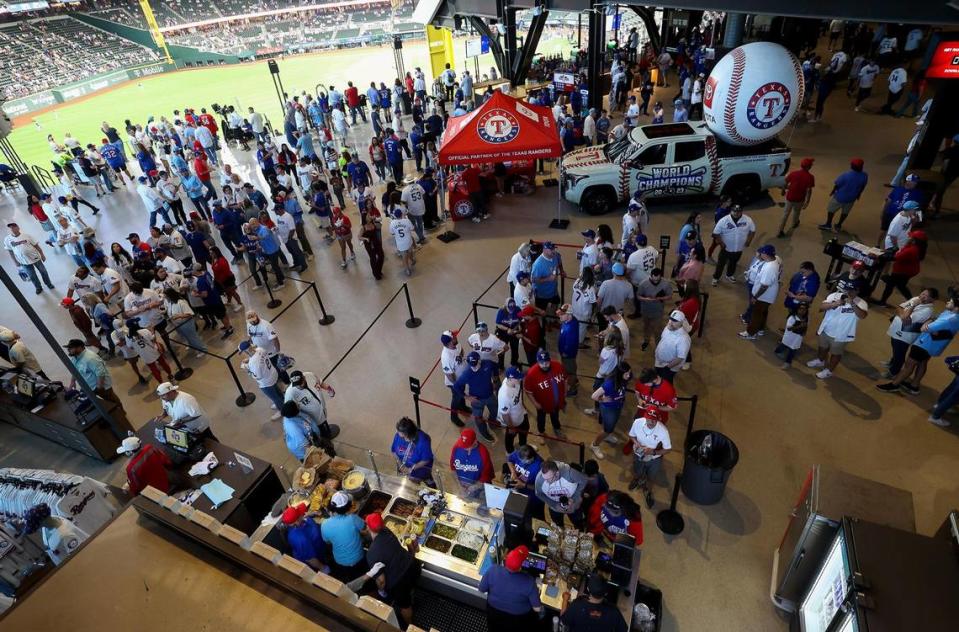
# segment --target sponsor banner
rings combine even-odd
[[[53,92],[49,90],[24,97],[6,101],[3,105],[3,110],[9,117],[14,118],[61,102],[56,97]]]
[[[54,105],[91,94],[101,90],[130,80],[134,80],[175,69],[175,65],[160,63],[147,66],[116,71],[93,77],[82,81],[24,97],[7,101],[2,108],[11,117],[21,116]]]
[[[925,76],[928,78],[951,79],[955,79],[959,78],[959,42],[951,41],[939,43]]]

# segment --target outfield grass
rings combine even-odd
[[[92,142],[98,145],[102,135],[99,128],[104,119],[121,130],[125,119],[144,124],[148,116],[171,116],[174,109],[209,107],[213,103],[240,105],[244,114],[249,105],[267,114],[277,128],[281,127],[281,112],[266,61],[253,63],[182,71],[150,77],[76,102],[70,102],[36,116],[24,116],[9,138],[25,162],[49,168],[52,155],[46,141],[47,134],[52,134],[61,142],[65,132],[69,132],[84,144]],[[384,47],[336,50],[286,58],[279,61],[283,86],[289,94],[315,93],[316,84],[335,85],[342,90],[350,79],[363,91],[370,81],[392,83],[396,73],[392,47]],[[410,70],[419,65],[429,75],[428,51],[425,40],[405,43],[403,51],[405,69]],[[541,42],[538,50],[544,54],[568,53],[571,45],[563,37]],[[463,60],[463,40],[453,42],[457,68],[474,71],[473,60]],[[480,57],[480,73],[487,72],[493,64],[492,54]]]

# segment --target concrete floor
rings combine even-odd
[[[694,342],[695,363],[676,383],[681,395],[701,397],[696,427],[718,429],[736,440],[742,456],[720,504],[700,508],[680,497],[678,509],[686,517],[686,531],[668,540],[654,527],[653,512],[647,512],[642,580],[663,590],[666,610],[663,631],[710,629],[736,631],[786,630],[786,624],[768,599],[772,551],[778,545],[807,468],[818,462],[914,492],[918,531],[930,534],[959,502],[959,444],[955,430],[937,428],[924,421],[939,389],[951,378],[940,360],[933,361],[919,397],[882,394],[872,388],[879,376],[878,363],[888,356],[888,310],[873,309],[834,378],[824,383],[803,365],[811,356],[807,345],[791,371],[782,371],[772,352],[778,337],[770,334],[754,343],[740,340],[738,315],[745,301],[742,285],[724,285],[710,290],[707,334]],[[474,299],[502,272],[519,243],[531,238],[578,244],[580,231],[604,221],[619,231],[619,213],[593,219],[564,203],[563,213],[573,220],[569,231],[559,232],[546,228],[556,209],[556,188],[541,188],[534,197],[497,199],[491,222],[456,225],[463,238],[448,245],[431,238],[408,285],[421,328],[408,330],[402,296],[392,305],[330,379],[338,394],[330,404],[332,418],[344,429],[337,446],[344,455],[366,463],[366,451],[387,452],[398,416],[413,414],[407,376],[425,377],[438,356],[440,331],[462,324]],[[746,209],[759,228],[755,243],[774,242],[785,262],[786,279],[808,258],[824,271],[828,262],[821,250],[828,236],[817,230],[832,182],[854,156],[864,157],[871,183],[847,222],[848,237],[874,243],[882,201],[913,129],[912,120],[876,116],[885,94],[874,96],[858,114],[840,89],[827,102],[826,120],[813,126],[802,121],[783,135],[793,148],[794,164],[803,156],[814,156],[818,184],[801,226],[789,240],[773,239],[780,218],[779,191]],[[284,347],[296,357],[300,368],[324,374],[345,352],[406,279],[393,256],[388,256],[385,280],[373,282],[364,251],[358,247],[358,265],[339,270],[339,253],[327,248],[312,230],[317,257],[303,277],[316,281],[335,324],[321,328],[314,298],[307,296],[276,321]],[[269,422],[270,408],[263,397],[244,410],[234,406],[235,391],[223,362],[190,358],[186,363],[197,371],[181,388],[196,395],[211,414],[220,440],[287,468],[296,466],[283,445],[280,424]],[[97,463],[44,441],[0,426],[0,464],[49,467],[120,482],[120,466]],[[930,284],[943,290],[958,278],[951,258],[959,233],[953,213],[929,226],[931,242],[920,278],[911,285]],[[107,242],[144,227],[145,215],[139,199],[132,191],[113,195],[93,223]],[[137,386],[128,368],[116,362],[110,366],[131,418],[138,425],[160,410],[152,387]],[[705,227],[711,226],[712,202],[653,204],[650,234],[676,235],[688,211],[702,210]],[[440,469],[457,434],[445,412],[424,405],[423,426],[431,434]],[[9,300],[0,305],[0,323],[18,329],[46,367],[56,367],[41,339]],[[74,336],[72,325],[57,305],[60,294],[45,293],[35,301],[48,324],[63,340]],[[595,424],[581,413],[589,398],[581,394],[563,418],[572,440],[590,440]],[[601,467],[614,486],[626,487],[625,457],[610,448]],[[4,193],[0,198],[3,219],[15,217],[35,235],[41,235],[23,211],[22,199]],[[67,256],[53,254],[51,267],[57,286],[64,288],[73,268]],[[435,373],[424,386],[424,397],[444,404],[449,400],[441,378]],[[268,315],[263,292],[240,291],[247,303]],[[649,366],[653,354],[633,345],[632,366]],[[504,280],[482,299],[496,305],[507,296]],[[252,157],[227,151],[227,159],[246,173]],[[681,466],[681,454],[675,450],[666,460],[669,481]],[[685,411],[671,425],[674,445],[681,446]],[[771,312],[771,333],[783,325],[785,315],[780,303]],[[576,450],[562,447],[545,450],[558,458],[575,459]],[[665,507],[670,490],[659,488],[655,512]],[[595,369],[594,356],[580,359],[583,374]],[[298,291],[290,282],[280,295],[287,303]],[[501,442],[492,451],[497,469],[504,459]],[[210,345],[224,353],[241,339],[237,335],[228,343]],[[574,267],[574,250],[562,249],[565,262]],[[672,97],[672,88],[655,96],[664,100]],[[957,208],[954,195],[945,207]],[[380,467],[391,462],[380,455]]]

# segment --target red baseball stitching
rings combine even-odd
[[[620,184],[619,188],[620,198],[622,200],[629,198],[629,176],[628,169],[622,163],[620,166]]]
[[[707,153],[713,173],[712,178],[708,192],[715,192],[721,181],[723,176],[721,164],[718,155],[715,136],[710,135],[706,137],[706,149]]]
[[[797,107],[793,115],[787,123],[791,122],[800,112],[804,97],[805,89],[805,84],[801,66],[795,56],[789,53],[793,66],[797,81],[798,93]]]
[[[755,144],[755,142],[744,137],[737,132],[735,123],[736,105],[743,79],[743,74],[745,70],[746,56],[740,47],[730,52],[733,58],[733,71],[726,99],[724,110],[724,127],[731,140],[743,144]]]

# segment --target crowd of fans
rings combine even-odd
[[[66,17],[42,21],[22,22],[0,30],[0,48],[7,52],[0,59],[0,90],[9,98],[16,98],[80,80],[102,73],[155,61],[158,57],[156,53],[133,42],[88,26],[72,18]]]

